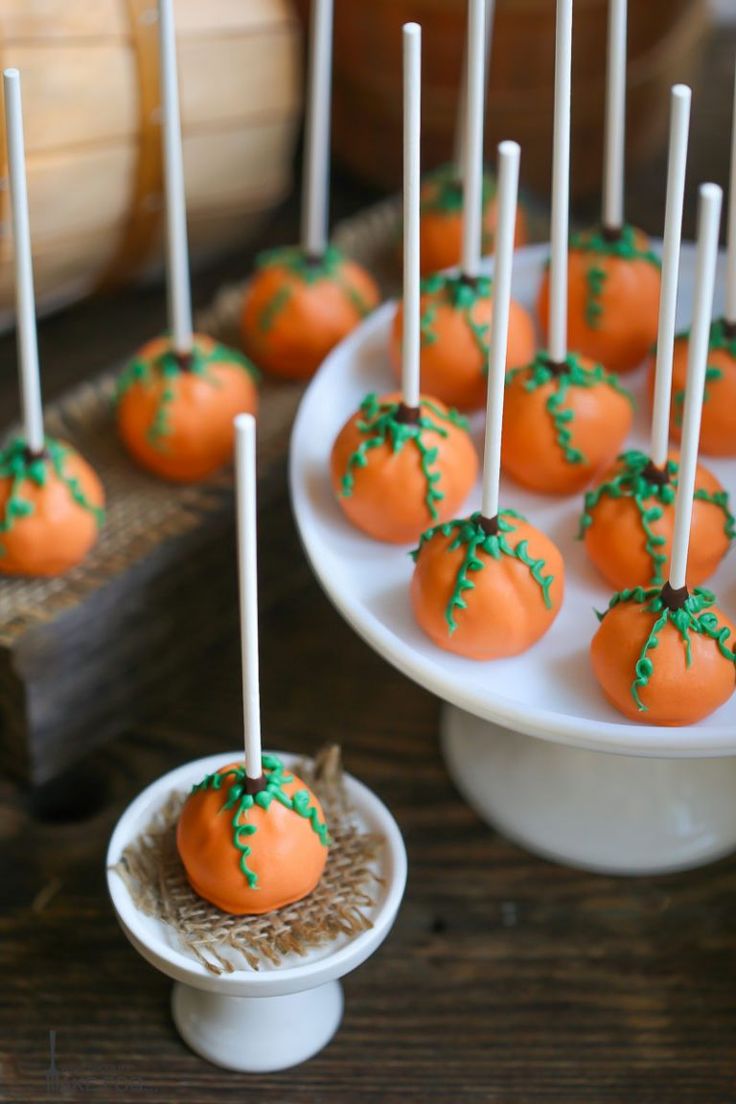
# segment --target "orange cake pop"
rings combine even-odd
[[[61,574],[83,560],[95,542],[104,518],[104,491],[96,474],[83,458],[68,444],[47,438],[41,454],[30,453],[23,439],[15,439],[0,454],[0,572],[14,575],[53,576]]]
[[[421,223],[420,240],[421,274],[428,275],[457,265],[461,262],[463,213],[463,185],[455,165],[447,164],[426,175],[421,188]],[[495,179],[490,171],[484,171],[482,183],[482,236],[481,247],[484,254],[492,252],[494,248],[497,217],[497,209]],[[518,205],[515,240],[517,248],[528,241],[527,219],[523,207]]]
[[[376,539],[393,543],[410,543],[429,525],[451,517],[462,506],[477,477],[478,461],[464,418],[437,401],[422,396],[418,410],[406,407],[397,392],[381,397],[370,393],[338,434],[331,454],[331,481],[341,507],[352,524]]]
[[[507,377],[502,462],[504,470],[521,485],[545,493],[569,494],[583,489],[599,472],[612,463],[632,424],[632,400],[613,374],[570,352],[562,365],[553,362],[545,353],[538,353],[530,365],[510,371]]]
[[[488,345],[492,314],[491,278],[483,276],[447,275],[437,274],[422,281],[420,305],[421,317],[421,369],[423,384],[427,391],[447,404],[466,410],[479,409],[485,403]],[[507,363],[512,368],[528,363],[534,355],[535,341],[533,321],[528,312],[517,303],[512,302]],[[398,375],[401,367],[401,346],[404,320],[403,305],[399,305],[393,324],[391,340],[391,357]]]
[[[736,638],[736,627],[715,605],[715,595],[704,589],[674,591],[667,583],[664,588],[635,588],[623,591],[612,598],[591,644],[591,658],[594,672],[607,698],[627,718],[669,726],[697,723],[727,701],[736,686],[736,655],[732,646]]]
[[[177,848],[194,892],[224,911],[235,915],[260,914],[272,911],[306,897],[318,884],[327,860],[329,836],[319,800],[297,776],[286,772],[280,759],[272,755],[262,755],[263,787],[252,791],[243,763],[235,763],[207,776],[193,788],[181,812],[177,828]]]
[[[164,337],[154,339],[141,349],[122,375],[118,387],[117,421],[121,439],[137,462],[157,475],[176,482],[190,482],[203,479],[231,460],[233,448],[233,418],[240,412],[254,412],[258,404],[254,369],[242,355],[203,335],[194,334],[189,354],[177,354],[170,340]]]
[[[708,359],[701,430],[701,449],[703,453],[714,456],[736,456],[736,325],[732,327],[722,317],[713,322],[710,331]],[[689,333],[679,334],[676,340],[673,363],[674,400],[671,413],[671,428],[673,436],[678,440],[680,435],[688,352]]]
[[[572,236],[568,257],[568,298],[567,321],[570,346],[614,372],[627,372],[641,364],[646,358],[656,338],[660,285],[660,259],[649,249],[646,235],[627,225],[616,231],[592,231]],[[545,270],[538,300],[538,314],[546,338],[549,307],[549,271]]]
[[[310,378],[334,346],[351,332],[365,316],[379,304],[380,296],[376,283],[361,266],[345,257],[335,246],[328,246],[321,255],[311,256],[296,247],[272,251],[261,255],[256,262],[257,270],[246,293],[242,315],[242,346],[259,367],[277,376],[298,380]]]
[[[674,526],[674,506],[679,466],[677,454],[669,458],[664,468],[657,468],[644,453],[632,449],[619,456],[616,463],[598,485],[586,493],[580,529],[589,556],[603,576],[618,590],[628,586],[661,586],[666,580],[670,559]],[[692,526],[692,540],[687,573],[688,583],[695,586],[714,573],[736,534],[727,494],[717,478],[705,468],[698,464]]]

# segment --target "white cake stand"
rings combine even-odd
[[[587,868],[616,873],[658,872],[700,865],[736,848],[736,697],[701,724],[676,729],[627,722],[606,703],[591,673],[587,649],[597,624],[593,609],[605,609],[611,591],[588,561],[576,534],[582,498],[554,498],[528,493],[506,480],[501,502],[524,513],[555,540],[566,557],[566,593],[563,609],[548,634],[529,653],[515,659],[480,663],[451,655],[436,647],[416,626],[410,609],[409,588],[412,567],[407,548],[381,545],[350,527],[333,495],[327,471],[331,446],[340,428],[368,391],[384,392],[395,387],[386,349],[394,307],[386,303],[330,355],[305,394],[293,430],[290,461],[291,499],[303,543],[319,582],[342,615],[371,646],[404,673],[443,699],[441,735],[448,768],[460,791],[483,818],[536,853]],[[527,307],[534,304],[547,246],[532,246],[517,252],[513,295]],[[630,444],[646,449],[648,408],[642,370],[625,381],[639,399],[636,426]],[[728,558],[710,583],[727,613],[736,614],[734,560]],[[687,325],[692,288],[694,248],[683,247],[679,323]],[[736,492],[736,461],[710,461],[706,463],[732,492]],[[467,504],[468,512],[479,507],[479,485]],[[725,264],[721,256],[718,282],[722,287]],[[481,416],[475,426],[480,446]]]
[[[405,849],[399,828],[388,810],[370,790],[348,774],[344,781],[358,821],[366,831],[378,833],[386,841],[376,865],[381,880],[375,905],[367,913],[373,926],[355,937],[344,936],[304,956],[293,956],[282,966],[263,965],[260,970],[240,969],[228,974],[214,975],[179,945],[171,928],[136,909],[123,880],[113,868],[127,845],[144,830],[175,790],[185,793],[205,775],[242,757],[242,750],[208,757],[188,763],[162,777],[142,792],[124,812],[113,833],[107,853],[107,877],[109,893],[123,931],[133,946],[148,962],[173,979],[172,1014],[179,1033],[192,1050],[220,1067],[245,1072],[271,1072],[297,1065],[319,1052],[334,1035],[342,1019],[343,997],[339,979],[363,963],[385,939],[393,923],[404,892],[407,866]],[[287,766],[295,766],[296,756],[278,753]]]

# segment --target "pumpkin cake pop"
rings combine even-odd
[[[531,362],[508,372],[505,399],[505,423],[502,444],[502,468],[521,485],[544,493],[569,494],[583,489],[596,475],[612,463],[632,425],[632,401],[612,373],[567,348],[567,237],[569,214],[569,173],[572,0],[557,0],[554,110],[549,325],[548,349],[537,353]]]
[[[630,587],[613,596],[590,646],[593,670],[607,699],[626,717],[664,725],[696,724],[728,700],[736,687],[736,627],[715,605],[715,595],[701,588],[687,589],[686,574],[690,538],[710,315],[712,304],[722,190],[714,185],[702,185],[699,198],[694,325],[688,365],[683,441],[675,506],[675,520],[668,580],[663,587]]]
[[[257,545],[255,420],[245,413],[236,419],[236,491],[245,761],[230,764],[210,774],[194,786],[183,807],[176,830],[177,849],[194,892],[222,910],[235,915],[262,914],[302,899],[315,888],[325,867],[330,838],[319,800],[297,776],[286,772],[279,757],[262,753],[258,650]]]
[[[332,0],[314,0],[312,6],[309,51],[309,76],[305,130],[305,150],[302,189],[302,220],[300,245],[263,253],[256,261],[256,272],[247,289],[242,309],[241,332],[243,347],[259,368],[277,376],[295,380],[310,379],[332,348],[357,326],[362,319],[379,304],[380,295],[374,280],[359,264],[346,258],[338,248],[328,245],[328,200],[330,103],[333,7]]]
[[[674,503],[679,469],[678,456],[668,454],[668,430],[681,230],[691,92],[687,87],[678,84],[671,92],[671,117],[662,275],[662,293],[660,298],[654,404],[649,455],[635,449],[623,453],[600,483],[586,494],[580,535],[584,537],[587,553],[601,573],[616,588],[661,585],[666,581],[674,528]],[[728,496],[714,475],[698,465],[693,516],[693,540],[688,565],[688,582],[694,585],[703,582],[716,568],[732,540],[734,521],[728,509]]]
[[[336,438],[331,455],[331,481],[339,503],[348,519],[358,528],[379,540],[396,543],[411,543],[428,525],[450,518],[463,503],[476,479],[478,460],[464,419],[436,399],[419,395],[419,184],[421,31],[415,23],[403,27],[404,105],[404,302],[407,321],[402,344],[402,392],[381,397],[371,393],[364,398],[357,412],[347,421]]]
[[[13,232],[21,402],[23,418],[23,436],[10,441],[0,452],[0,572],[11,575],[58,576],[82,561],[94,544],[104,517],[104,490],[95,472],[71,445],[44,435],[28,208],[20,79],[17,69],[7,69],[3,74],[6,133]]]
[[[499,225],[495,297],[496,319],[492,335],[486,415],[486,432],[482,509],[469,517],[441,524],[424,533],[414,554],[415,566],[411,589],[412,607],[419,626],[441,648],[469,658],[485,661],[524,652],[547,631],[560,609],[564,585],[563,558],[552,541],[513,510],[499,508],[500,448],[502,430],[506,343],[508,335],[514,221],[520,153],[517,143],[505,142],[499,148]]]
[[[609,0],[608,45],[604,139],[604,177],[601,228],[573,236],[570,242],[567,316],[570,344],[581,353],[601,363],[609,370],[626,373],[644,361],[656,337],[660,283],[659,262],[643,232],[624,222],[624,147],[626,102],[627,24],[627,0]],[[549,299],[549,274],[545,273],[539,295],[539,317],[546,334]]]
[[[484,403],[487,387],[488,339],[492,316],[491,279],[480,274],[481,236],[484,67],[483,44],[484,3],[470,0],[468,11],[467,111],[463,156],[464,202],[462,217],[462,247],[461,270],[459,274],[435,274],[422,282],[420,303],[421,327],[421,374],[425,391],[448,405],[464,410],[481,409]],[[533,354],[535,341],[532,318],[520,305],[513,303],[507,354],[510,366],[526,363]],[[405,322],[403,305],[399,305],[393,324],[390,348],[393,365],[398,375],[401,370],[403,333]]]
[[[123,373],[118,386],[117,422],[120,438],[132,457],[142,466],[162,478],[178,482],[201,481],[231,459],[233,446],[232,420],[237,413],[255,410],[257,403],[253,369],[245,358],[203,335],[193,334],[184,182],[174,22],[172,0],[159,0],[159,44],[162,93],[162,140],[166,205],[166,270],[171,336],[155,339],[140,349]]]
[[[255,370],[245,357],[204,335],[193,334],[188,353],[178,353],[168,337],[157,338],[144,345],[120,377],[117,392],[117,419],[120,438],[137,462],[160,477],[179,482],[194,482],[206,477],[231,460],[233,448],[233,418],[240,412],[255,412],[258,403]]]

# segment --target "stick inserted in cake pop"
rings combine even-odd
[[[249,792],[254,793],[264,787],[262,766],[258,641],[257,532],[256,507],[256,473],[255,420],[251,414],[241,414],[235,419],[237,532],[243,709],[245,756],[245,766]]]
[[[662,261],[662,275],[659,312],[651,438],[650,459],[656,468],[663,469],[668,458],[669,425],[672,383],[672,362],[674,347],[678,281],[691,97],[691,89],[679,83],[671,89],[671,109],[666,201]]]
[[[16,293],[17,335],[23,424],[26,447],[32,455],[40,455],[44,448],[44,434],[35,310],[35,303],[26,174],[20,74],[14,67],[3,72],[6,132],[13,234]]]
[[[158,0],[160,69],[161,77],[163,153],[166,207],[166,253],[170,326],[175,352],[188,355],[192,346],[192,318],[182,146],[178,86],[173,0]]]
[[[465,138],[467,114],[466,106],[468,95],[468,41],[466,35],[466,43],[464,51],[455,132],[454,164],[456,180],[462,183],[464,172],[465,148]],[[488,76],[492,44],[493,23],[495,12],[495,0],[485,0],[484,25],[484,100]]]
[[[604,232],[614,237],[619,235],[624,223],[624,178],[627,50],[627,0],[609,0],[606,87],[606,108],[604,138],[604,170],[602,204],[602,224]]]
[[[731,339],[736,338],[736,65],[734,71],[733,104],[731,138],[729,194],[728,207],[727,252],[727,265],[725,307],[725,324]]]
[[[330,99],[332,62],[333,0],[313,0],[311,13],[308,90],[307,94],[301,223],[301,239],[303,251],[307,257],[320,258],[324,255],[328,238],[329,157],[330,131]]]
[[[421,27],[414,22],[403,26],[403,236],[403,297],[405,324],[402,336],[402,396],[406,410],[418,411],[420,398],[420,244],[419,240],[420,194],[421,80]]]
[[[688,357],[686,393],[683,417],[682,440],[678,484],[675,505],[675,518],[672,555],[669,576],[669,590],[671,594],[686,593],[687,565],[699,444],[700,430],[717,257],[722,197],[722,190],[716,184],[703,184],[699,192],[698,227],[693,322]]]
[[[551,237],[548,350],[552,363],[563,364],[567,354],[567,277],[568,255],[570,130],[572,37],[572,0],[557,0],[555,60],[553,145],[551,214]]]
[[[516,142],[506,141],[498,146],[498,222],[496,242],[493,300],[494,310],[490,344],[481,513],[486,522],[496,520],[499,510],[499,493],[503,407],[511,292],[511,283],[514,243],[514,232],[518,187],[520,148]]]
[[[486,0],[470,0],[469,9],[466,110],[464,149],[464,195],[461,269],[464,276],[473,280],[478,275],[481,253],[481,239],[483,164],[483,127],[485,80],[485,34]]]

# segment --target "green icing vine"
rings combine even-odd
[[[334,245],[329,245],[321,257],[309,257],[299,246],[290,246],[264,251],[256,258],[255,266],[258,271],[277,266],[288,270],[302,282],[312,286],[322,280],[330,280],[339,286],[360,317],[365,317],[373,308],[344,277],[345,254]],[[282,285],[259,314],[258,325],[261,333],[268,333],[291,297],[293,288]]]
[[[584,366],[576,354],[568,353],[563,372],[553,369],[546,353],[538,352],[530,365],[514,368],[506,376],[507,387],[521,372],[530,374],[522,386],[530,393],[551,382],[555,384],[555,389],[546,400],[546,408],[552,420],[556,433],[556,439],[567,461],[572,464],[583,464],[586,459],[583,453],[573,445],[570,423],[574,420],[574,411],[564,406],[569,390],[575,387],[590,388],[600,383],[606,384],[633,403],[633,398],[620,384],[616,376],[606,372],[602,366],[597,364],[590,368]]]
[[[66,473],[66,460],[72,450],[51,438],[45,438],[45,456],[30,456],[23,438],[14,438],[0,454],[0,478],[7,478],[11,480],[10,492],[6,500],[0,524],[0,534],[9,533],[16,521],[33,514],[34,504],[22,495],[23,482],[29,481],[39,487],[46,486],[50,466],[56,476],[66,487],[72,500],[83,509],[91,513],[99,527],[104,523],[105,511],[91,502],[86,496],[77,478]],[[7,552],[0,542],[0,556]]]
[[[425,346],[434,344],[438,339],[438,334],[434,328],[438,307],[442,301],[447,302],[461,313],[480,353],[483,373],[487,373],[490,325],[477,323],[472,316],[476,304],[480,301],[491,297],[492,281],[490,277],[480,275],[471,282],[461,275],[435,274],[421,281],[421,292],[432,297],[425,305],[420,318],[421,344]]]
[[[678,463],[672,460],[667,461],[668,482],[662,483],[648,478],[649,458],[639,450],[629,450],[618,457],[621,468],[610,478],[585,494],[578,536],[582,537],[593,521],[593,512],[604,495],[614,498],[632,498],[637,508],[642,528],[645,535],[645,550],[650,559],[652,574],[650,585],[662,585],[665,581],[663,569],[668,556],[660,550],[666,542],[665,537],[654,532],[651,525],[663,516],[663,506],[673,504],[677,485]],[[699,487],[695,493],[695,498],[701,501],[708,502],[721,509],[724,515],[724,532],[730,542],[736,535],[735,520],[729,509],[729,501],[727,492],[711,492]]]
[[[176,382],[185,370],[206,380],[214,388],[220,387],[219,381],[210,371],[211,366],[221,363],[229,363],[240,367],[257,381],[261,375],[244,354],[216,342],[211,350],[204,351],[195,338],[185,369],[170,345],[158,356],[152,360],[135,357],[122,372],[117,385],[117,401],[135,384],[148,382],[160,378],[164,380],[164,385],[154,417],[147,431],[147,438],[150,444],[159,451],[166,451],[165,439],[171,433],[168,408],[176,396]]]
[[[451,635],[457,628],[456,612],[467,608],[465,593],[475,588],[475,584],[469,577],[470,573],[482,570],[487,565],[482,558],[483,554],[497,561],[504,555],[521,561],[527,567],[540,588],[545,606],[549,609],[552,603],[550,591],[555,576],[544,574],[545,563],[544,559],[533,559],[528,552],[528,540],[522,540],[513,548],[505,534],[516,532],[515,520],[525,520],[522,515],[512,510],[501,510],[497,518],[498,532],[494,534],[487,533],[482,524],[481,514],[477,511],[468,518],[451,521],[427,530],[421,535],[419,546],[411,554],[416,562],[424,544],[431,540],[438,532],[447,537],[456,534],[448,547],[448,551],[465,548],[464,557],[457,573],[453,590],[445,610],[445,618]]]
[[[647,707],[641,700],[640,691],[647,686],[654,671],[654,664],[647,653],[656,649],[660,633],[668,622],[672,623],[682,638],[686,651],[686,666],[691,665],[691,646],[690,633],[706,636],[717,643],[720,653],[728,660],[736,663],[736,653],[725,644],[731,632],[728,627],[719,625],[716,614],[708,612],[715,602],[715,595],[706,589],[695,587],[682,608],[673,610],[662,600],[660,587],[645,588],[637,587],[624,590],[614,595],[609,602],[609,610],[621,603],[632,602],[643,605],[646,610],[658,615],[642,648],[635,666],[635,676],[631,686],[631,693],[639,711],[647,711]],[[605,612],[596,614],[601,621]]]
[[[425,503],[432,520],[438,517],[436,503],[444,498],[444,493],[435,486],[441,480],[441,472],[435,469],[439,448],[427,445],[423,440],[423,432],[430,431],[445,439],[449,432],[439,423],[444,422],[462,429],[468,429],[468,421],[452,409],[445,413],[429,400],[421,400],[421,409],[418,423],[401,422],[397,416],[401,405],[399,401],[391,402],[381,401],[375,393],[370,393],[361,401],[360,410],[363,417],[357,424],[358,431],[366,437],[348,459],[346,471],[342,479],[341,495],[348,498],[352,493],[355,485],[355,469],[366,468],[368,461],[368,452],[389,442],[394,453],[400,452],[409,442],[418,450],[426,486]]]
[[[247,865],[252,849],[247,841],[257,830],[256,826],[247,822],[248,813],[255,805],[267,811],[274,800],[298,815],[308,820],[323,846],[328,847],[331,842],[326,824],[320,820],[316,807],[310,804],[310,797],[306,788],[291,795],[286,794],[283,789],[284,784],[293,781],[293,775],[286,774],[282,761],[276,756],[263,754],[262,765],[266,782],[266,788],[254,794],[247,793],[247,779],[245,765],[230,768],[226,771],[209,774],[192,788],[192,794],[207,789],[220,790],[229,778],[228,796],[221,807],[222,811],[235,810],[232,819],[233,845],[240,853],[240,868],[247,881],[249,888],[256,889],[258,884],[258,875]]]
[[[736,338],[729,337],[726,332],[725,318],[717,318],[711,324],[709,335],[709,350],[724,350],[736,361]],[[709,365],[706,370],[705,379],[704,402],[708,401],[711,396],[707,385],[725,377],[722,368]],[[674,410],[675,424],[681,426],[682,422],[685,394],[685,389],[680,389],[675,392],[674,399]],[[688,339],[690,335],[690,330],[685,330],[677,334],[676,340]]]
[[[628,260],[644,260],[660,269],[661,261],[653,251],[639,248],[636,244],[636,236],[633,226],[625,225],[621,230],[619,236],[612,240],[607,239],[601,230],[572,234],[570,240],[570,248],[597,256],[609,256],[622,258]],[[585,309],[586,322],[591,329],[598,329],[603,311],[601,299],[607,274],[605,268],[593,260],[586,272],[587,293]]]

